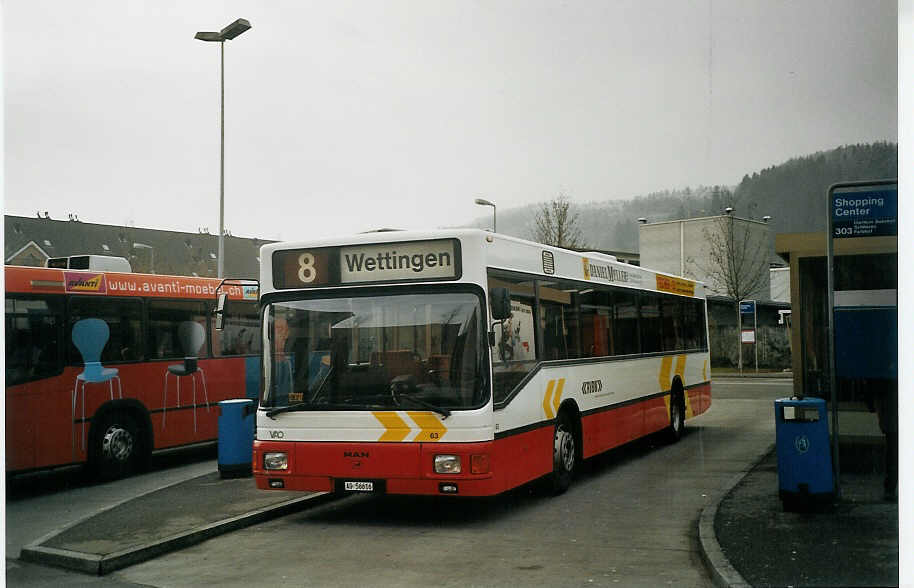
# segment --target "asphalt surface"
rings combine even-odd
[[[802,586],[831,587],[854,586],[897,586],[899,581],[898,501],[885,501],[883,495],[883,473],[877,470],[841,472],[841,496],[832,505],[822,505],[805,512],[785,512],[778,496],[777,456],[773,450],[745,475],[717,504],[713,524],[712,546],[705,548],[706,552],[713,551],[715,540],[726,561],[717,565],[716,584],[727,586]]]
[[[778,496],[777,458],[773,451],[732,480],[730,489],[703,511],[698,522],[701,547],[714,583],[721,586],[892,586],[898,584],[898,503],[883,501],[881,471],[841,471],[842,496],[830,506],[806,513],[784,512]],[[223,479],[214,471],[133,497],[95,512],[22,548],[20,560],[102,575],[203,541],[211,537],[312,506],[330,499],[330,495],[257,490],[250,478]]]
[[[325,499],[326,494],[258,490],[251,477],[222,479],[218,472],[210,472],[132,498],[88,516],[61,530],[53,532],[22,548],[20,555],[21,560],[101,575],[201,542],[211,537],[293,512]]]

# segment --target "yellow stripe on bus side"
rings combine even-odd
[[[671,388],[671,373],[673,356],[666,356],[662,358],[660,370],[658,375],[659,389],[660,392],[668,392]]]
[[[561,378],[556,380],[548,380],[547,386],[542,405],[545,413],[546,417],[550,419],[554,418],[558,410],[561,399],[565,378]],[[553,397],[553,390],[556,391]]]

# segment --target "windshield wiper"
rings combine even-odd
[[[310,402],[302,402],[294,404],[276,408],[266,411],[266,416],[271,418],[280,413],[302,410],[316,411],[327,410],[348,410],[371,409],[384,408],[380,405],[362,405],[342,403],[337,403],[317,404]]]
[[[411,395],[411,393],[401,391],[396,394],[396,398],[398,402],[403,399],[410,400],[419,405],[429,409],[441,415],[445,419],[451,415],[451,411],[446,408],[437,406],[422,399]]]
[[[312,402],[302,402],[298,403],[276,408],[266,411],[266,416],[272,418],[276,415],[281,413],[293,411],[312,406]]]

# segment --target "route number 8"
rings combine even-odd
[[[315,260],[313,254],[306,252],[298,257],[299,267],[298,276],[300,281],[304,283],[312,283],[317,277],[317,272],[314,265]]]

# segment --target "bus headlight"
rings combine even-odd
[[[460,457],[456,455],[435,455],[434,460],[434,469],[437,474],[456,474],[461,472],[461,466]]]
[[[288,457],[286,452],[269,452],[264,454],[263,461],[265,471],[266,470],[284,470],[288,469]]]

